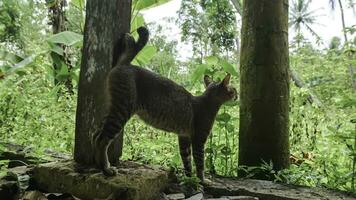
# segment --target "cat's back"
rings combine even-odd
[[[183,87],[173,81],[158,74],[150,71],[149,70],[134,66],[136,67],[132,68],[135,69],[136,77],[135,81],[140,92],[149,94],[153,94],[153,93],[168,97],[172,94],[175,98],[178,95],[183,96],[187,98],[191,98],[192,95]]]
[[[192,95],[184,88],[173,81],[168,79],[148,70],[136,67],[136,80],[135,78],[136,85],[137,97],[139,109],[137,114],[145,121],[155,127],[158,128],[169,131],[177,132],[183,129],[189,129],[192,122],[193,116]]]

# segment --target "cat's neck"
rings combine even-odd
[[[211,119],[213,121],[222,104],[221,102],[214,101],[214,99],[213,99],[206,94],[204,92],[202,95],[198,96],[194,96],[194,107],[195,113],[199,115],[204,115],[199,117]]]

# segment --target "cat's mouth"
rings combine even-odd
[[[238,94],[236,89],[234,88],[230,88],[228,89],[229,93],[229,97],[230,96],[232,101],[236,101],[238,98]]]

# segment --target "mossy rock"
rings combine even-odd
[[[35,167],[33,177],[35,181],[36,187],[44,191],[60,193],[69,193],[83,199],[109,199],[132,200],[152,200],[157,199],[161,191],[165,189],[169,181],[168,176],[168,172],[158,167],[147,166],[127,161],[121,162],[118,168],[118,175],[110,177],[104,176],[102,172],[94,169],[84,168],[75,163],[75,162],[71,160],[69,161],[53,162],[39,165]]]

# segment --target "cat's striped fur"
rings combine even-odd
[[[207,76],[203,77],[206,86],[206,90],[201,96],[193,96],[181,86],[168,79],[143,68],[129,64],[132,60],[148,41],[148,31],[145,27],[138,28],[139,38],[137,42],[128,34],[126,34],[122,45],[123,51],[120,55],[113,55],[116,60],[115,65],[108,76],[108,90],[110,98],[110,107],[109,112],[104,120],[100,130],[94,139],[95,157],[95,161],[98,166],[103,169],[105,174],[110,175],[115,175],[115,168],[111,167],[107,157],[107,149],[112,139],[118,135],[126,123],[132,115],[137,114],[143,121],[152,126],[167,131],[177,133],[179,144],[181,157],[184,165],[185,171],[188,176],[192,175],[191,158],[192,151],[196,169],[197,175],[203,182],[204,178],[204,145],[212,128],[215,117],[221,105],[227,101],[236,98],[237,94],[235,89],[229,86],[230,75],[226,76],[223,81],[218,83],[214,82]]]

